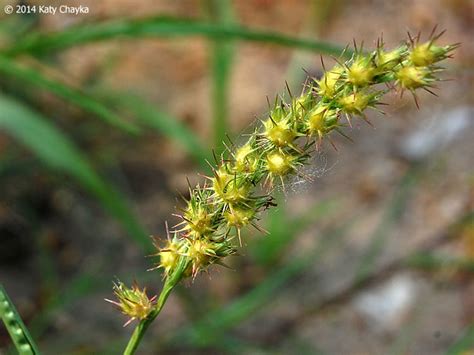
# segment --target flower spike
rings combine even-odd
[[[451,56],[458,44],[442,46],[437,43],[443,32],[437,34],[435,27],[426,42],[420,41],[421,35],[408,35],[408,41],[393,49],[386,49],[381,36],[374,51],[367,53],[354,41],[355,52],[350,59],[335,58],[336,64],[328,70],[322,58],[323,74],[319,79],[308,76],[299,96],[295,96],[286,85],[289,97],[288,101],[277,95],[273,103],[267,98],[269,112],[253,132],[242,136],[248,139],[241,145],[235,145],[228,136],[229,144],[225,144],[226,151],[219,155],[213,152],[215,164],[208,162],[212,172],[204,184],[189,186],[189,197],[184,199],[185,205],[176,216],[180,219],[170,234],[167,227],[167,242],[162,246],[155,242],[157,251],[153,256],[159,257],[159,262],[151,269],[162,268],[166,280],[189,277],[195,278],[200,272],[206,272],[210,266],[215,264],[224,265],[223,258],[237,254],[237,246],[243,246],[242,229],[250,225],[262,230],[257,224],[260,213],[275,204],[272,194],[280,185],[284,191],[286,178],[295,175],[308,179],[300,168],[310,163],[311,156],[327,142],[337,149],[331,138],[333,131],[349,139],[344,129],[352,126],[352,120],[360,119],[372,125],[366,115],[368,108],[377,110],[377,105],[382,105],[381,97],[388,92],[399,90],[401,95],[407,90],[414,96],[416,105],[420,105],[415,94],[421,89],[433,94],[434,84],[440,80],[438,76],[443,70],[438,64]],[[116,305],[132,319],[145,319],[154,301],[135,285],[130,289],[119,282],[113,286],[118,301],[109,301]],[[383,85],[387,88],[381,91]]]

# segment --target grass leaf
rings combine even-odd
[[[92,194],[99,199],[105,208],[116,217],[127,231],[142,248],[149,251],[151,243],[142,227],[127,205],[122,196],[96,173],[86,159],[71,141],[39,114],[32,111],[20,103],[4,96],[0,96],[0,130],[4,130],[28,148],[40,159],[50,167],[73,178]]]
[[[208,169],[208,165],[204,161],[209,158],[208,149],[201,143],[194,132],[176,118],[165,112],[159,110],[148,101],[136,95],[128,93],[110,92],[103,93],[101,90],[98,95],[103,96],[118,109],[130,112],[141,126],[143,125],[156,130],[168,138],[176,142],[198,163]]]
[[[29,84],[50,92],[65,100],[74,104],[86,111],[95,115],[113,126],[121,129],[130,133],[136,134],[139,130],[137,126],[120,118],[119,116],[110,110],[100,102],[89,96],[83,93],[79,90],[55,80],[49,79],[36,70],[31,69],[17,64],[5,57],[0,56],[0,71],[9,76],[13,77]]]
[[[270,31],[256,30],[241,26],[212,23],[196,20],[158,16],[144,19],[127,19],[113,20],[105,22],[91,23],[76,26],[57,32],[44,34],[34,33],[4,50],[4,54],[13,55],[27,52],[37,54],[43,54],[55,50],[67,48],[81,44],[122,37],[134,38],[145,37],[155,37],[202,36],[213,39],[236,40],[242,40],[254,42],[267,43],[312,51],[325,54],[336,55],[341,54],[343,48],[332,43],[303,38],[297,38]]]
[[[39,351],[32,338],[29,332],[3,286],[0,283],[0,317],[4,323],[17,351],[21,355],[32,355],[39,354]]]

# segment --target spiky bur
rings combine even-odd
[[[321,79],[308,78],[300,97],[293,97],[290,93],[291,101],[285,102],[279,96],[270,107],[268,115],[241,147],[229,146],[224,154],[217,159],[212,176],[208,177],[204,186],[190,187],[190,196],[185,208],[179,216],[183,221],[176,226],[172,240],[168,235],[168,243],[156,254],[161,258],[157,267],[164,269],[165,277],[172,273],[180,258],[186,258],[187,265],[183,277],[196,275],[213,264],[222,264],[222,259],[237,252],[235,238],[241,243],[241,229],[249,225],[259,229],[257,222],[260,212],[273,205],[272,192],[276,185],[283,185],[286,178],[291,175],[302,175],[300,168],[306,164],[314,151],[320,149],[322,141],[335,131],[347,137],[342,130],[345,126],[350,125],[353,117],[358,117],[368,122],[364,112],[369,108],[376,109],[383,95],[391,90],[410,91],[414,96],[416,90],[423,89],[430,92],[438,80],[437,75],[442,69],[437,63],[449,57],[457,45],[440,46],[434,43],[440,36],[432,33],[428,41],[421,43],[419,36],[388,52],[380,40],[372,53],[366,53],[356,46],[354,55],[347,61],[338,60],[333,68],[325,71]],[[378,84],[387,84],[382,90]]]
[[[118,301],[104,299],[108,302],[113,304],[119,308],[123,314],[127,315],[130,319],[123,325],[126,326],[135,320],[142,320],[148,317],[148,316],[153,309],[156,298],[156,296],[149,298],[146,293],[146,288],[140,289],[136,283],[129,289],[124,283],[118,281],[113,285],[114,293]]]

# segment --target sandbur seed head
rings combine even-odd
[[[344,70],[341,66],[336,66],[329,71],[325,72],[323,76],[320,80],[316,82],[318,86],[317,90],[316,90],[319,95],[325,97],[330,98],[334,96],[337,91],[337,84]]]
[[[406,46],[403,46],[391,51],[385,51],[381,48],[378,49],[375,57],[375,61],[377,68],[378,72],[383,72],[389,70],[391,70],[403,60],[406,55]]]
[[[198,205],[192,205],[190,204],[184,214],[184,217],[187,222],[187,228],[185,229],[190,229],[190,232],[194,232],[198,235],[204,235],[208,233],[212,232],[212,214],[208,211],[207,206],[202,204]]]
[[[314,97],[312,93],[312,90],[308,90],[308,92],[303,94],[299,97],[293,99],[291,105],[293,113],[294,112],[296,119],[301,119],[304,115],[307,110],[314,104]]]
[[[136,319],[141,320],[145,319],[149,315],[153,308],[155,299],[157,297],[149,298],[146,293],[146,288],[140,289],[136,283],[129,289],[123,282],[118,281],[113,287],[115,296],[117,297],[117,301],[105,299],[109,302],[117,306],[122,312],[124,314],[131,318],[123,325],[125,326]]]
[[[357,87],[365,87],[371,83],[376,72],[376,71],[369,57],[358,56],[350,66],[347,71],[347,81],[353,85]]]
[[[413,90],[424,86],[428,84],[427,80],[429,73],[429,69],[424,67],[410,66],[405,66],[396,72],[396,77],[401,87],[406,89]]]
[[[371,95],[360,91],[358,92],[352,93],[344,96],[339,99],[338,103],[340,104],[341,108],[345,113],[350,114],[361,114],[369,105],[371,101]]]
[[[278,176],[283,176],[289,173],[293,169],[293,165],[292,165],[294,158],[290,155],[277,151],[267,154],[266,160],[267,170],[272,174]]]
[[[264,122],[264,136],[276,146],[281,147],[287,146],[291,144],[297,136],[297,132],[292,126],[288,119],[283,120],[278,122],[269,119]]]
[[[307,118],[306,124],[309,135],[316,135],[320,138],[331,130],[337,126],[337,114],[336,110],[330,109],[322,105],[318,105],[312,110],[308,113]]]
[[[188,244],[187,248],[186,255],[190,262],[191,274],[194,277],[201,271],[205,270],[210,265],[217,263],[222,263],[221,259],[230,255],[235,254],[236,250],[231,245],[229,240],[225,240],[221,242],[214,242],[204,238],[199,239],[186,240]]]
[[[215,177],[212,179],[213,183],[213,189],[216,194],[225,202],[231,204],[240,202],[245,200],[249,197],[250,189],[249,183],[246,181],[245,177],[236,174],[232,174],[228,173],[226,167],[222,167],[215,172]]]
[[[258,166],[258,161],[253,153],[254,153],[255,149],[249,144],[245,144],[245,145],[236,150],[235,157],[235,162],[234,166],[236,171],[241,173],[245,172],[247,173],[251,173],[255,172]]]
[[[169,275],[176,267],[178,263],[181,251],[183,244],[179,239],[175,239],[171,240],[168,240],[166,245],[164,248],[160,248],[157,254],[154,254],[160,257],[160,261],[157,267],[163,269],[165,275]]]
[[[230,209],[226,213],[225,211],[224,217],[227,222],[228,226],[239,228],[243,227],[249,224],[252,220],[256,213],[255,208],[247,208],[235,207]]]
[[[422,44],[415,45],[412,50],[409,57],[413,64],[418,67],[422,67],[430,65],[434,63],[440,59],[438,58],[443,58],[446,53],[443,47],[436,46],[430,41]]]
[[[199,265],[200,267],[204,267],[208,265],[208,260],[209,262],[210,257],[217,255],[214,250],[214,243],[208,240],[204,239],[196,239],[191,242],[189,246],[186,254],[189,259],[191,259],[194,265]]]
[[[434,52],[431,47],[435,47],[429,43],[431,42],[427,42],[420,45],[415,45],[411,52],[409,57],[412,62],[415,66],[428,66],[434,62],[436,57]]]

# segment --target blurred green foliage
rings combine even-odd
[[[0,130],[11,136],[14,141],[31,152],[47,168],[45,172],[54,176],[71,178],[117,220],[136,245],[149,253],[151,246],[148,234],[129,202],[130,196],[104,174],[105,168],[96,161],[94,154],[81,147],[80,135],[87,131],[72,133],[62,127],[57,117],[45,115],[37,98],[41,92],[51,93],[64,102],[80,109],[91,123],[100,125],[131,142],[139,142],[145,133],[153,132],[157,137],[171,140],[183,149],[203,169],[212,149],[220,150],[227,134],[232,137],[228,116],[229,87],[234,56],[239,40],[287,47],[291,50],[304,50],[313,53],[336,55],[341,53],[342,47],[332,43],[284,35],[276,32],[257,30],[239,25],[232,9],[232,2],[214,0],[204,3],[202,19],[185,19],[160,16],[141,19],[121,19],[83,24],[47,34],[37,30],[34,17],[12,16],[0,23],[0,35],[7,40],[0,50],[0,79],[2,90],[0,97]],[[211,94],[213,147],[207,145],[200,141],[190,128],[161,108],[132,92],[119,92],[106,88],[75,87],[49,74],[58,72],[52,57],[59,51],[97,41],[140,39],[154,37],[169,38],[202,36],[209,40],[211,57],[209,63],[212,80]],[[314,248],[291,260],[285,258],[298,234],[308,229],[321,218],[334,215],[338,201],[319,201],[301,216],[291,217],[284,204],[269,212],[265,225],[271,236],[251,245],[250,260],[264,272],[264,281],[251,287],[221,309],[199,309],[201,303],[190,300],[195,312],[208,314],[203,318],[156,343],[167,348],[177,337],[186,339],[184,346],[202,348],[232,349],[236,352],[256,349],[254,345],[245,343],[227,333],[267,304],[269,299],[324,256],[325,252],[343,242],[350,221],[338,228],[327,230],[320,235]],[[95,274],[100,265],[89,265],[89,269],[81,270],[65,284],[58,287],[31,323],[32,334],[42,336],[54,316],[81,298],[109,289],[110,280]],[[378,253],[387,236],[387,227],[397,222],[410,192],[419,181],[415,173],[409,171],[396,190],[377,229],[372,236],[364,257],[354,275],[354,283],[360,283],[372,273]],[[452,348],[452,355],[473,346],[474,333],[472,325]],[[430,255],[409,259],[415,267],[435,268],[444,262]],[[51,282],[56,284],[54,266],[48,263],[47,251],[41,250],[41,243],[37,243],[43,261],[42,269]],[[0,156],[0,179],[11,163],[12,156]],[[122,347],[124,339],[117,344],[108,344],[104,352],[111,352]],[[156,279],[156,275],[144,274],[136,276],[141,280]],[[330,2],[324,1],[324,11],[329,11]],[[316,18],[320,13],[317,6],[312,10]],[[472,269],[472,263],[463,263],[463,267]],[[21,165],[15,154],[13,163]],[[299,69],[298,60],[291,65]],[[305,351],[316,353],[316,348]],[[57,179],[58,184],[67,182]]]
[[[0,51],[0,72],[5,76],[18,81],[18,86],[9,89],[18,96],[15,104],[8,99],[4,99],[5,111],[0,113],[2,120],[2,129],[27,147],[52,169],[70,174],[80,184],[95,195],[105,208],[113,214],[142,248],[148,249],[149,243],[137,217],[133,214],[122,196],[96,173],[86,154],[82,156],[66,133],[54,128],[54,123],[35,112],[34,102],[23,100],[25,90],[42,90],[47,91],[97,117],[126,134],[136,135],[138,140],[145,127],[152,128],[167,138],[175,141],[201,163],[209,156],[210,147],[204,147],[192,132],[178,120],[137,96],[129,93],[107,93],[107,97],[99,98],[83,89],[79,89],[41,73],[55,71],[45,54],[94,41],[133,37],[140,38],[154,36],[165,37],[202,35],[214,40],[214,58],[211,62],[214,86],[213,95],[215,144],[220,143],[228,132],[227,115],[228,79],[231,67],[232,47],[228,41],[236,39],[271,43],[329,54],[340,53],[340,47],[327,43],[285,36],[277,33],[257,31],[231,24],[230,2],[215,2],[211,8],[216,20],[211,22],[162,17],[133,20],[125,19],[79,25],[62,31],[44,34],[31,28],[30,19],[24,30],[16,33],[17,38]],[[18,63],[16,58],[19,54],[35,56],[35,61],[39,61],[43,70]],[[120,115],[122,107],[133,114],[134,121],[130,122]],[[21,119],[17,121],[10,115],[13,105],[19,108]],[[32,131],[25,133],[21,125],[28,125],[28,129],[38,129],[47,136],[41,137]],[[3,24],[4,31],[15,27],[19,20],[10,16],[11,25]],[[66,147],[60,150],[55,144]],[[8,94],[9,88],[3,88]]]
[[[203,6],[205,20],[174,18],[160,16],[142,19],[123,19],[83,24],[55,32],[43,33],[37,30],[37,19],[33,16],[11,16],[1,21],[0,32],[4,43],[0,50],[0,79],[2,83],[2,93],[0,97],[0,130],[8,134],[12,139],[32,153],[53,176],[71,178],[101,204],[121,225],[137,246],[148,252],[152,249],[146,231],[131,207],[127,193],[102,173],[103,168],[91,152],[87,151],[76,141],[91,130],[83,129],[71,134],[55,116],[48,117],[49,113],[54,112],[54,107],[44,111],[38,94],[44,92],[52,94],[65,103],[79,108],[94,126],[96,119],[103,120],[102,125],[132,141],[137,140],[151,129],[162,137],[173,141],[188,153],[192,159],[203,167],[210,154],[211,148],[222,150],[222,142],[229,134],[228,111],[229,85],[236,40],[265,43],[328,54],[339,54],[342,47],[329,43],[287,36],[274,32],[255,30],[241,26],[236,22],[230,1],[207,1]],[[177,119],[147,100],[131,92],[118,92],[106,88],[76,87],[61,79],[61,74],[54,61],[54,52],[93,42],[117,39],[156,37],[171,38],[177,37],[201,36],[209,38],[212,56],[210,62],[213,86],[211,97],[214,147],[204,145],[191,130]],[[33,334],[39,335],[44,331],[50,317],[73,301],[83,297],[88,293],[108,288],[110,280],[97,280],[92,270],[81,272],[65,286],[59,286],[56,272],[47,251],[39,241],[37,247],[43,279],[56,289],[56,293],[51,296],[42,313],[32,321]],[[276,235],[275,239],[264,243],[267,247],[254,249],[256,261],[267,265],[280,257],[290,238],[277,227],[277,220],[282,221],[280,211],[270,218],[270,231]],[[268,285],[274,286],[257,289],[255,293],[260,301],[273,289],[309,261],[305,259],[282,270],[269,279]],[[237,319],[245,317],[246,312],[242,313],[241,306],[247,304],[256,304],[251,294],[248,300],[244,298],[233,306],[232,314],[241,314]],[[0,165],[10,166],[12,157],[8,155],[0,157]],[[22,163],[16,159],[22,154],[15,154],[14,159],[17,166]],[[300,219],[295,222],[302,226]]]

